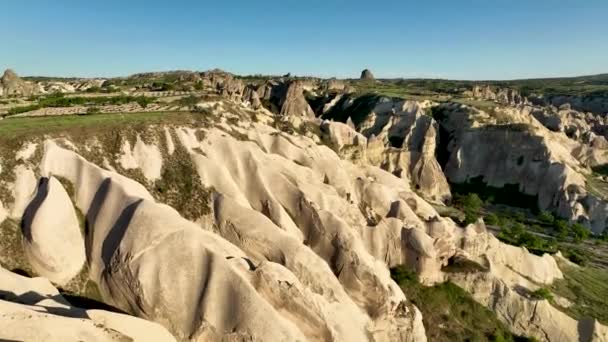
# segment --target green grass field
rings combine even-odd
[[[34,137],[46,134],[68,132],[77,134],[90,131],[119,126],[124,127],[132,125],[151,124],[192,123],[206,114],[181,112],[140,112],[138,113],[130,113],[75,115],[36,117],[8,118],[0,121],[0,141],[14,139],[26,135],[30,137]]]
[[[608,324],[608,270],[591,267],[577,267],[566,265],[560,262],[560,267],[564,275],[564,279],[556,281],[551,288],[552,292],[569,300],[574,304],[568,308],[562,308],[562,310],[571,316],[578,319],[586,317],[592,317],[604,324]]]

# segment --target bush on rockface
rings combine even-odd
[[[537,217],[539,221],[543,223],[548,225],[552,225],[554,223],[555,219],[553,215],[550,212],[546,211],[543,210],[542,212],[541,210]]]
[[[552,300],[553,296],[550,290],[546,288],[540,288],[530,293],[530,297],[537,300]]]
[[[480,211],[482,207],[483,202],[479,196],[475,193],[470,193],[466,195],[456,195],[455,200],[456,206],[461,208],[465,215],[465,220],[464,224],[469,224],[474,223],[478,220]]]

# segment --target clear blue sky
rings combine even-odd
[[[357,77],[363,68],[369,68],[379,77],[435,77],[459,79],[503,79],[608,73],[608,0],[487,0],[403,1],[271,0],[226,1],[54,0],[4,0],[0,6],[0,68],[12,67],[21,75],[85,76],[120,76],[137,72],[179,69],[204,70],[216,67],[239,74],[280,74],[290,72],[297,75]]]

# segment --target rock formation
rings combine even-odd
[[[86,260],[84,242],[80,229],[78,218],[68,194],[56,178],[41,178],[35,197],[26,209],[23,217],[24,249],[29,262],[36,273],[59,285],[64,285],[78,274]]]
[[[367,138],[367,144],[360,154],[365,156],[364,160],[372,165],[380,166],[384,169],[411,182],[419,193],[432,201],[441,202],[448,201],[451,197],[449,186],[441,168],[435,157],[438,138],[438,126],[434,119],[425,113],[431,102],[396,101],[386,98],[376,98],[369,103],[369,111],[363,111],[356,130]],[[335,110],[335,117],[345,118],[341,115],[362,109],[356,108],[355,101],[341,99],[330,101],[328,105],[342,107]],[[343,149],[343,145],[338,145],[337,152],[353,152],[348,149]],[[335,142],[337,140],[330,136],[330,140]],[[349,115],[348,119],[352,124],[352,119]]]
[[[509,88],[495,88],[488,85],[483,86],[481,85],[474,85],[472,91],[472,96],[476,98],[495,101],[500,104],[515,105],[524,104],[527,100],[517,91],[513,89]]]
[[[0,96],[29,96],[34,94],[38,92],[37,86],[29,82],[23,81],[12,69],[7,69],[4,73],[0,80]]]
[[[164,328],[158,324],[124,314],[95,309],[83,309],[73,306],[45,278],[27,278],[8,271],[0,267],[0,339],[7,340],[30,341],[75,341],[79,340],[94,341],[149,341],[168,342],[175,341],[174,337]]]
[[[280,100],[279,104],[280,108],[280,116],[286,116],[308,118],[314,118],[314,113],[306,100],[302,83],[298,81],[291,81],[286,87],[285,94]]]
[[[448,146],[449,158],[444,168],[446,176],[453,182],[464,183],[476,177],[482,177],[485,184],[499,188],[511,184],[517,185],[520,191],[538,197],[538,207],[543,210],[554,210],[561,216],[574,221],[581,221],[588,225],[595,233],[600,233],[605,229],[608,210],[607,204],[587,191],[584,173],[587,172],[573,155],[573,151],[580,145],[563,135],[554,133],[542,125],[531,114],[533,107],[513,108],[498,110],[491,114],[458,105],[447,105],[442,108],[446,114],[440,124],[451,136]]]
[[[512,331],[544,341],[577,340],[606,341],[606,327],[592,320],[574,320],[548,302],[530,298],[529,293],[565,277],[553,255],[533,255],[524,248],[507,245],[488,232],[482,220],[462,228],[439,214],[431,204],[450,200],[450,190],[440,160],[450,181],[463,182],[479,176],[489,185],[517,184],[524,193],[537,195],[539,206],[555,208],[573,219],[586,218],[597,232],[606,215],[605,203],[585,192],[584,166],[572,153],[582,144],[545,127],[535,117],[533,107],[522,105],[488,113],[461,105],[337,94],[320,105],[325,121],[316,118],[303,92],[317,81],[272,81],[246,85],[225,72],[213,71],[197,78],[213,91],[214,100],[198,103],[205,113],[179,123],[149,125],[139,130],[118,129],[110,138],[54,131],[4,148],[0,166],[12,175],[0,181],[0,229],[3,239],[0,260],[6,267],[41,275],[79,295],[86,295],[90,286],[99,290],[96,299],[126,314],[74,307],[44,278],[27,279],[0,268],[0,339],[55,339],[193,341],[258,340],[311,341],[426,341],[421,313],[392,278],[388,268],[403,266],[415,270],[422,284],[431,285],[449,280],[467,290],[478,302],[493,310]],[[282,119],[296,119],[303,124],[294,129],[273,124]],[[477,266],[472,270],[460,271],[449,268],[458,260]],[[605,143],[593,137],[593,146],[605,148]],[[51,330],[53,324],[67,329]]]
[[[369,69],[364,69],[361,73],[360,80],[365,81],[374,81],[375,79],[374,75],[372,73]]]

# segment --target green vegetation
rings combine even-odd
[[[573,303],[569,308],[560,308],[573,317],[579,319],[585,317],[591,317],[595,318],[603,324],[608,324],[608,270],[591,267],[576,267],[560,263],[560,267],[564,275],[564,279],[557,280],[551,287],[551,291],[555,294],[565,298]]]
[[[538,255],[541,255],[545,253],[557,253],[557,244],[555,239],[544,239],[535,234],[528,231],[526,226],[520,222],[509,221],[503,223],[502,228],[497,237],[502,241],[517,246],[526,247],[531,252]]]
[[[542,300],[553,300],[553,296],[550,290],[546,288],[543,287],[536,290],[530,293],[530,295],[533,299]]]
[[[486,82],[434,79],[403,79],[381,80],[375,83],[361,82],[351,82],[360,91],[368,91],[384,92],[390,96],[425,95],[449,95],[460,95],[463,91],[471,89],[476,84],[486,84],[498,87],[509,87],[520,91],[524,97],[534,94],[544,94],[548,96],[563,96],[608,97],[608,73],[598,75],[562,78],[528,79],[505,81],[484,81]]]
[[[538,220],[543,223],[548,225],[552,225],[554,223],[555,219],[554,217],[550,212],[546,211],[540,211],[538,215]]]
[[[531,196],[520,193],[516,185],[508,185],[503,188],[497,188],[486,186],[480,178],[475,178],[464,184],[452,184],[452,191],[454,198],[454,206],[465,213],[465,219],[458,222],[462,224],[468,224],[474,222],[479,217],[483,217],[486,224],[492,229],[500,228],[497,238],[506,243],[517,246],[524,247],[534,254],[555,253],[559,250],[571,261],[580,265],[591,263],[597,265],[608,265],[600,249],[591,247],[590,244],[601,245],[603,241],[603,236],[597,237],[592,242],[590,230],[579,223],[569,223],[562,219],[557,219],[551,212],[538,210],[536,196]]]
[[[565,78],[555,78],[537,79],[519,80],[496,82],[492,82],[493,85],[510,87],[519,90],[523,96],[528,96],[532,94],[544,94],[548,96],[579,96],[608,97],[608,74],[601,74],[599,75],[585,76]]]
[[[537,196],[524,194],[519,190],[519,186],[515,184],[507,184],[500,188],[486,185],[481,176],[470,179],[467,183],[454,183],[450,184],[453,193],[461,195],[476,194],[482,201],[494,204],[502,204],[514,207],[530,209],[534,211],[538,211],[538,204]]]
[[[142,108],[146,108],[148,104],[153,103],[154,99],[149,97],[141,96],[129,96],[125,95],[113,96],[89,97],[75,96],[65,96],[62,94],[54,94],[38,98],[36,104],[12,108],[8,110],[8,114],[11,115],[27,112],[43,108],[54,107],[90,106],[119,105],[130,103],[138,103]]]
[[[0,121],[0,146],[6,142],[10,144],[18,137],[26,137],[41,136],[46,134],[61,133],[65,132],[74,135],[80,135],[91,136],[92,133],[98,133],[103,131],[112,127],[123,128],[133,125],[144,124],[187,124],[195,122],[201,118],[205,114],[193,113],[157,112],[143,112],[139,113],[115,114],[99,114],[79,116],[39,117],[10,118]]]
[[[427,100],[444,101],[450,99],[451,95],[457,95],[458,91],[454,88],[450,87],[450,81],[444,80],[432,80],[408,80],[388,81],[366,82],[358,81],[350,83],[356,88],[358,95],[368,94],[378,95],[395,98],[400,98],[408,100]]]
[[[586,266],[588,263],[590,258],[587,252],[581,248],[569,247],[565,248],[560,248],[562,255],[570,261],[580,266]]]
[[[482,208],[483,202],[477,194],[473,193],[470,193],[466,195],[455,194],[454,199],[455,205],[463,211],[465,215],[465,219],[463,223],[468,225],[469,224],[474,223],[478,220],[481,208]]]
[[[20,223],[10,219],[6,219],[0,223],[0,266],[8,270],[19,272],[17,273],[32,275],[33,273],[25,255],[22,242],[23,237],[20,225]]]
[[[608,200],[608,164],[591,167],[592,171],[592,174],[586,175],[586,187],[587,191],[598,198],[605,200]]]
[[[174,154],[166,154],[161,173],[161,178],[155,182],[153,187],[152,192],[156,199],[174,208],[185,218],[191,220],[196,220],[205,215],[211,213],[211,196],[214,190],[203,186],[197,170],[190,157],[187,150],[181,144],[176,143]],[[174,141],[180,141],[174,137]]]
[[[391,275],[403,290],[406,296],[422,313],[423,321],[429,341],[532,341],[511,334],[506,326],[498,320],[495,313],[478,303],[465,291],[456,285],[450,282],[428,287],[421,285],[416,274],[402,266],[391,270]]]

